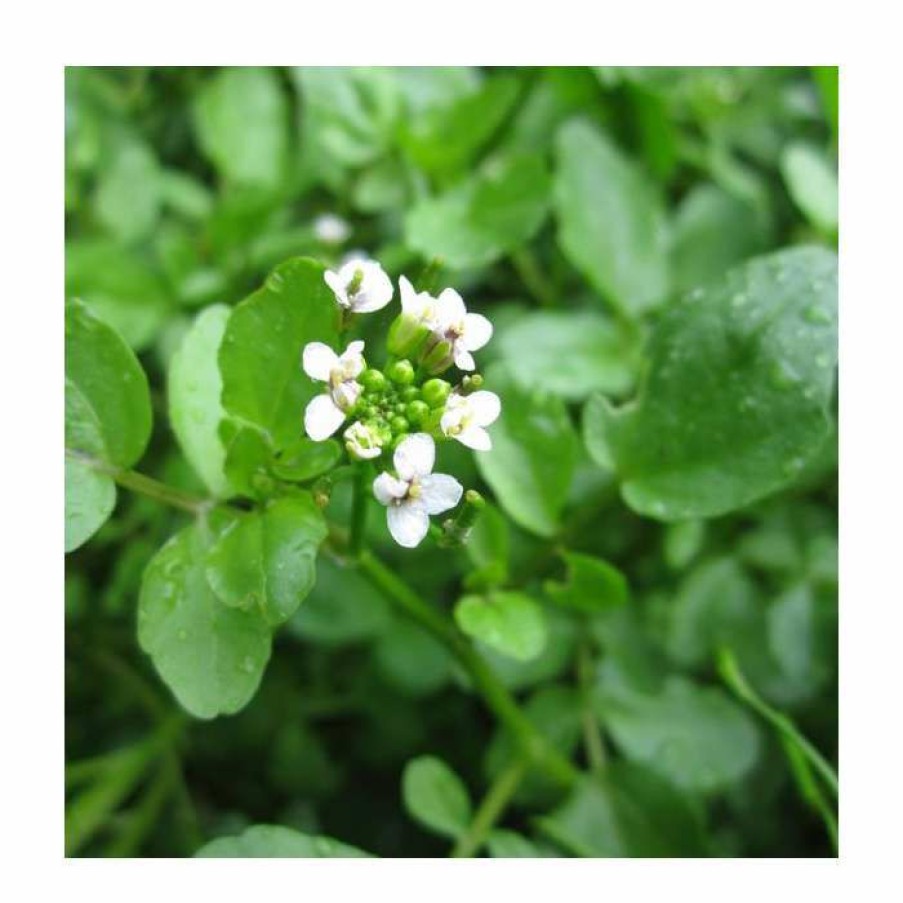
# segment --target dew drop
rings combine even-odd
[[[246,656],[241,663],[239,667],[240,670],[246,673],[253,673],[255,664],[253,659],[249,656]]]

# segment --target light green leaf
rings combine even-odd
[[[564,583],[546,582],[543,588],[546,595],[555,603],[564,607],[591,614],[608,610],[626,603],[629,593],[626,577],[616,568],[607,562],[589,555],[565,552],[563,556],[568,569],[568,580]]]
[[[324,516],[308,494],[280,498],[262,510],[239,517],[226,527],[208,551],[206,577],[211,587],[225,605],[248,611],[259,611],[271,626],[282,624],[292,616],[315,584],[317,551],[327,532]]]
[[[494,858],[537,858],[557,855],[549,848],[517,833],[506,829],[496,828],[491,831],[487,839],[487,846],[490,856]]]
[[[213,305],[200,313],[171,358],[167,384],[170,422],[177,439],[188,461],[214,495],[220,497],[229,495],[229,484],[224,473],[225,451],[218,435],[218,427],[223,415],[220,399],[222,387],[217,355],[231,310],[226,305]]]
[[[133,352],[115,331],[88,311],[82,303],[68,302],[65,316],[66,402],[66,551],[72,551],[86,541],[106,520],[112,511],[116,496],[114,484],[104,469],[128,468],[142,456],[150,436],[152,417],[147,379]]]
[[[702,520],[685,520],[666,525],[663,537],[663,557],[671,569],[679,571],[686,567],[700,552],[706,539],[706,523]]]
[[[518,155],[488,166],[480,173],[464,181],[438,197],[423,199],[412,208],[405,218],[406,244],[426,258],[440,257],[451,268],[465,268],[486,265],[529,240],[541,225],[548,211],[550,182],[545,165],[538,155]]]
[[[138,637],[141,648],[150,655],[156,669],[182,706],[197,718],[210,718],[239,711],[250,701],[257,689],[270,654],[271,629],[260,612],[228,607],[219,600],[207,582],[205,570],[209,549],[216,537],[211,527],[200,521],[180,531],[157,552],[145,571],[138,604]]]
[[[543,834],[573,855],[590,858],[599,857],[690,857],[704,855],[703,837],[697,815],[684,797],[663,780],[643,767],[628,762],[613,762],[601,774],[581,780],[565,803],[548,816],[536,820]]]
[[[595,390],[620,395],[632,386],[638,359],[636,342],[610,319],[600,313],[589,311],[570,312],[542,311],[524,316],[499,335],[498,347],[509,371],[519,385],[529,389],[542,388],[567,400],[581,400]]]
[[[429,108],[421,115],[408,119],[401,142],[417,166],[431,173],[453,173],[461,170],[473,160],[503,121],[516,100],[519,90],[516,79],[505,76],[488,77],[476,92],[456,99],[446,106]]]
[[[233,308],[219,352],[219,364],[223,382],[222,403],[228,413],[241,421],[247,421],[265,431],[277,449],[284,449],[303,435],[303,416],[306,403],[323,388],[307,377],[301,369],[301,353],[307,342],[318,341],[337,347],[338,307],[334,296],[323,280],[324,267],[311,259],[295,258],[280,265],[271,273],[264,286]]]
[[[139,253],[108,240],[75,240],[66,245],[66,298],[82,300],[92,312],[116,329],[134,350],[140,351],[154,339],[166,321],[171,305],[160,277]]]
[[[460,837],[467,829],[470,823],[472,808],[467,788],[458,776],[441,760],[432,756],[421,756],[406,764],[402,777],[402,793],[404,805],[411,816],[431,831],[453,839]]]
[[[201,148],[227,181],[270,188],[278,186],[285,176],[289,146],[288,103],[274,70],[250,67],[236,67],[222,69],[203,85],[194,102],[194,125]]]
[[[587,445],[596,460],[615,463],[626,503],[640,513],[666,521],[719,515],[744,506],[792,483],[829,436],[837,350],[837,259],[833,253],[817,247],[799,247],[756,259],[731,271],[720,282],[694,292],[664,312],[655,330],[649,349],[650,367],[636,401],[615,412],[602,401],[586,407],[585,422]]]
[[[276,825],[253,825],[237,836],[218,838],[205,844],[194,855],[200,858],[352,858],[371,857],[369,853],[325,836],[304,834],[293,829]]]
[[[527,595],[516,592],[496,591],[483,596],[466,596],[459,600],[455,608],[454,617],[462,631],[503,654],[521,661],[526,661],[538,657],[544,649],[547,639],[547,628],[541,607]]]
[[[651,180],[600,131],[588,122],[574,121],[563,126],[557,136],[557,166],[554,195],[559,227],[559,242],[565,254],[599,292],[616,307],[630,315],[642,313],[665,300],[669,287],[667,237],[664,209]]]
[[[750,204],[712,184],[702,184],[690,191],[676,208],[673,229],[672,257],[674,290],[680,292],[706,284],[719,277],[729,268],[766,249],[767,233],[755,208]]]
[[[502,398],[502,414],[490,429],[493,442],[492,450],[475,456],[480,473],[493,490],[500,504],[517,524],[540,536],[552,536],[559,527],[561,513],[566,501],[579,449],[578,440],[563,401],[554,395],[527,391],[519,387],[505,369],[495,366],[487,371],[486,384]]]
[[[104,227],[117,238],[126,243],[141,239],[152,231],[159,217],[161,202],[160,169],[152,150],[140,140],[130,139],[117,142],[112,158],[101,171],[94,199],[94,207],[97,218]]]
[[[742,780],[756,763],[760,752],[760,735],[752,719],[718,688],[704,688],[682,677],[668,678],[659,694],[642,693],[615,682],[603,683],[598,692],[596,710],[600,719],[622,753],[628,758],[644,764],[684,790],[705,793],[716,792]]]
[[[802,142],[795,142],[783,150],[780,163],[782,174],[792,199],[812,224],[824,233],[831,234],[838,229],[838,185],[836,169],[829,161],[825,153],[812,145]]]

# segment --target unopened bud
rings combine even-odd
[[[436,408],[444,405],[451,391],[451,386],[449,382],[438,378],[433,378],[424,383],[421,390],[421,394],[424,401],[431,408]]]
[[[428,404],[421,400],[413,400],[405,407],[405,414],[409,422],[416,425],[424,422],[430,413],[430,408]]]
[[[415,375],[415,371],[413,366],[410,361],[404,359],[394,362],[387,370],[387,375],[390,380],[398,385],[409,385],[414,381]]]
[[[422,358],[422,364],[425,370],[431,374],[438,374],[444,372],[454,363],[453,348],[452,343],[447,340],[443,339],[435,342]]]
[[[390,325],[387,338],[387,346],[390,353],[400,357],[414,357],[431,333],[429,327],[416,318],[406,314],[400,314]]]
[[[386,385],[386,379],[384,375],[380,370],[373,368],[369,368],[358,377],[360,383],[367,389],[369,393],[375,394],[383,390]]]
[[[481,388],[483,384],[484,380],[482,375],[477,373],[472,375],[465,376],[462,381],[460,390],[460,394],[466,395]]]

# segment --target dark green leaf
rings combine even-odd
[[[461,780],[442,760],[432,756],[422,756],[406,764],[402,779],[402,794],[405,807],[412,817],[430,830],[455,840],[468,829],[471,816],[471,804],[467,789]]]

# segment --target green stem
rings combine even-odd
[[[424,628],[446,646],[468,673],[474,685],[488,706],[508,729],[529,764],[538,768],[563,787],[570,788],[579,776],[579,772],[566,758],[550,747],[547,741],[522,711],[513,697],[491,668],[468,640],[458,631],[450,620],[429,605],[389,568],[367,551],[362,551],[358,564],[363,574],[394,603],[396,607]]]
[[[467,858],[476,854],[485,841],[487,836],[502,814],[527,772],[527,762],[518,758],[500,773],[484,798],[467,832],[459,839],[451,853],[452,858]]]
[[[542,307],[551,308],[557,305],[557,296],[554,286],[544,275],[534,255],[528,248],[524,247],[511,252],[510,257],[513,265],[521,281]]]
[[[581,697],[582,723],[584,738],[584,744],[589,764],[592,771],[600,771],[606,766],[606,754],[598,721],[592,708],[590,696],[591,692],[593,664],[592,659],[592,652],[589,641],[585,639],[580,642],[578,653],[577,668]]]
[[[366,530],[366,519],[370,488],[370,477],[369,468],[362,463],[358,468],[353,484],[353,489],[349,547],[350,554],[354,558],[358,558],[363,550]]]

